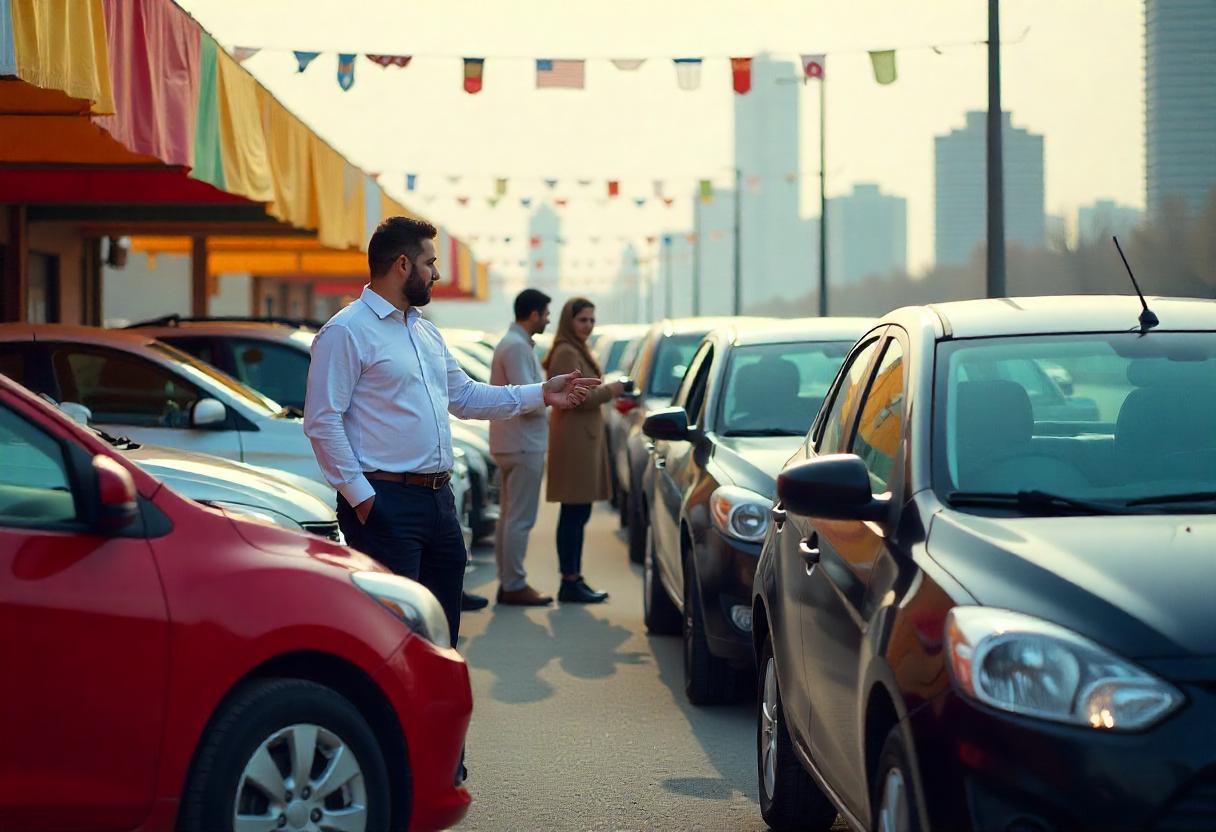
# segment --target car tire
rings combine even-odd
[[[388,829],[391,821],[391,796],[386,765],[375,735],[357,708],[337,692],[312,682],[296,679],[271,679],[254,681],[236,689],[211,720],[197,749],[182,799],[178,829],[182,832],[230,832],[236,823],[237,812],[255,817],[295,814],[324,820],[324,812],[362,805],[365,809],[365,831]],[[300,747],[312,754],[306,774],[309,784],[299,787],[293,774],[295,748]],[[268,777],[274,780],[269,788],[257,784]],[[326,782],[337,772],[342,782]]]
[[[687,698],[692,704],[702,706],[721,704],[731,700],[734,694],[733,680],[735,675],[728,663],[710,651],[705,631],[699,583],[690,557],[684,565],[684,608],[682,632],[683,640],[684,687]]]
[[[872,787],[871,806],[872,828],[879,832],[920,832],[920,813],[911,775],[911,767],[900,730],[897,725],[887,734],[871,783]]]
[[[771,637],[766,637],[759,663],[756,704],[756,729],[758,790],[762,817],[770,828],[779,832],[802,830],[809,832],[828,832],[834,824],[838,813],[835,807],[818,787],[797,758],[788,731],[781,701]]]
[[[648,531],[643,567],[643,605],[644,621],[648,633],[655,635],[674,635],[680,632],[682,617],[664,588],[660,577],[652,531]]]
[[[639,488],[633,488],[628,493],[628,532],[629,558],[632,563],[644,563],[648,530],[648,522],[642,502],[643,498]]]

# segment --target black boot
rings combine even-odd
[[[601,603],[607,600],[608,596],[607,592],[596,591],[589,587],[581,577],[573,581],[562,580],[558,595],[558,601],[564,603],[582,603],[586,604]]]
[[[482,609],[487,606],[489,602],[488,598],[467,592],[462,592],[461,607],[461,611],[474,611]]]

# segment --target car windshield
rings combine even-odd
[[[705,332],[665,336],[660,339],[649,381],[647,395],[654,397],[670,399],[674,395]]]
[[[719,406],[718,432],[726,436],[766,435],[802,436],[806,433],[843,361],[854,341],[752,345],[737,347],[732,353]]]
[[[1013,337],[945,342],[938,346],[934,412],[933,472],[935,488],[945,499],[974,506],[981,497],[996,505],[1002,498],[1013,511],[1044,500],[1027,501],[1028,492],[1049,495],[1059,506],[1070,500],[1122,508],[1150,505],[1164,511],[1216,512],[1216,332],[1159,332]]]
[[[625,338],[617,338],[609,343],[606,356],[604,357],[603,368],[606,373],[618,372],[623,369],[624,365],[623,359],[626,349],[629,345],[629,339]]]
[[[152,341],[147,344],[152,350],[171,360],[183,374],[198,382],[202,382],[205,388],[219,386],[227,393],[264,415],[275,416],[285,413],[285,409],[276,402],[266,397],[219,370],[168,344],[158,341]]]

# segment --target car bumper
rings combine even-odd
[[[754,662],[750,617],[752,585],[761,548],[759,544],[750,544],[727,537],[713,528],[706,532],[705,543],[698,555],[697,570],[700,583],[704,625],[709,649],[714,655],[725,659],[737,666],[751,666]]]
[[[458,653],[450,649],[439,649],[419,637],[409,638],[375,678],[388,696],[405,733],[411,777],[412,808],[409,829],[415,831],[446,829],[463,820],[472,799],[459,779],[463,747],[472,709],[472,697],[467,666]]]
[[[1216,692],[1211,685],[1183,687],[1189,701],[1183,709],[1149,731],[1132,734],[1109,733],[1005,715],[971,703],[952,691],[909,717],[916,747],[923,799],[933,829],[983,830],[989,832],[1086,830],[1160,832],[1216,828]]]

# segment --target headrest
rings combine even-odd
[[[796,365],[787,359],[776,357],[766,357],[757,363],[740,369],[736,383],[739,397],[746,397],[756,396],[784,401],[797,396],[801,383],[801,375]]]
[[[976,457],[990,456],[991,451],[1028,443],[1033,433],[1033,415],[1028,395],[1022,385],[1006,380],[960,381],[957,390],[957,440],[961,456]]]
[[[1210,360],[1193,362],[1175,361],[1164,358],[1141,358],[1129,361],[1126,371],[1128,382],[1137,387],[1153,387],[1183,385],[1191,385],[1201,387],[1211,387],[1216,385],[1216,363]]]

